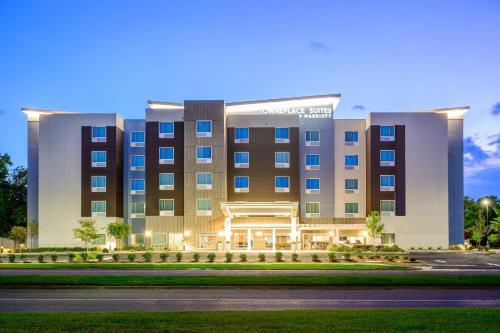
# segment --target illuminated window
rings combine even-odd
[[[160,216],[173,216],[174,214],[174,199],[161,199],[159,200],[160,212]]]
[[[174,173],[160,173],[159,178],[159,189],[162,190],[174,190]]]
[[[358,203],[345,203],[345,213],[348,214],[357,214],[358,212]]]
[[[212,173],[210,172],[198,172],[196,175],[196,181],[197,189],[200,190],[208,190],[212,189]]]
[[[320,203],[318,202],[306,202],[305,206],[306,208],[306,217],[318,217],[320,213]]]
[[[211,216],[212,214],[212,200],[210,199],[198,199],[196,200],[197,214],[199,216]]]

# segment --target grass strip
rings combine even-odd
[[[334,331],[351,332],[476,332],[500,332],[500,308],[417,308],[415,309],[349,309],[315,310],[262,311],[186,312],[144,313],[121,312],[117,313],[0,313],[0,332],[118,332],[122,333],[133,332],[145,332],[149,333],[160,332],[263,332],[330,332]]]
[[[311,287],[320,286],[449,286],[500,286],[500,276],[496,275],[472,276],[448,276],[424,275],[356,276],[82,276],[60,275],[30,275],[26,276],[0,276],[0,286],[307,286]]]
[[[398,270],[407,269],[407,266],[394,264],[356,263],[12,263],[0,264],[0,269],[10,269],[14,268],[29,269],[161,269],[165,270],[172,269],[194,269],[235,270],[258,270],[262,269],[269,270]]]

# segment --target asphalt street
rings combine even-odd
[[[500,290],[488,289],[436,289],[432,288],[404,289],[373,288],[367,289],[316,288],[92,288],[88,289],[0,289],[0,312],[46,312],[75,311],[79,312],[112,311],[160,311],[271,310],[322,308],[348,308],[381,307],[391,308],[412,307],[500,307]]]

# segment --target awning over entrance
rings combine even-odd
[[[296,217],[298,212],[298,202],[221,202],[221,209],[226,217],[235,217],[258,216],[263,216]]]

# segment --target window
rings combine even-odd
[[[358,155],[346,155],[345,158],[345,169],[354,169],[358,167]]]
[[[197,216],[211,216],[212,214],[212,200],[210,199],[197,199],[196,204],[197,202],[196,208],[197,206]]]
[[[152,245],[155,246],[160,246],[164,247],[167,243],[167,234],[165,233],[153,233],[152,236]]]
[[[347,146],[354,145],[358,143],[358,132],[356,131],[346,131],[345,134],[345,145]]]
[[[395,234],[393,233],[381,233],[381,244],[384,245],[391,245],[395,244]]]
[[[275,192],[288,192],[290,191],[289,184],[289,176],[276,176],[275,179]]]
[[[197,120],[196,123],[196,137],[201,138],[208,137],[212,137],[212,124],[211,120]]]
[[[196,149],[196,162],[200,164],[207,164],[212,163],[212,147],[210,146],[198,146]]]
[[[134,202],[136,203],[131,203],[131,218],[140,218],[145,217],[145,203],[143,202]]]
[[[92,245],[97,246],[101,246],[106,245],[106,234],[97,234],[97,238],[96,239],[92,241]]]
[[[133,147],[144,147],[145,139],[145,135],[143,131],[132,131],[130,135],[130,146]]]
[[[104,216],[105,218],[106,214],[106,201],[91,201],[91,209],[92,217]]]
[[[196,179],[197,189],[200,190],[208,190],[212,189],[212,173],[210,172],[198,172],[196,175]]]
[[[380,166],[394,166],[395,164],[395,151],[393,150],[381,150],[380,153]]]
[[[91,176],[91,188],[92,192],[106,192],[106,176]]]
[[[160,216],[174,216],[174,199],[161,199],[159,200],[160,212]]]
[[[159,189],[162,190],[174,190],[174,173],[160,173],[159,178]]]
[[[92,127],[92,142],[106,142],[106,127]]]
[[[172,147],[160,147],[159,150],[159,156],[160,154],[159,163],[162,164],[174,164],[174,148]]]
[[[143,171],[145,168],[145,160],[144,155],[131,155],[130,168],[133,171]]]
[[[234,179],[234,191],[237,192],[249,192],[249,177],[247,176],[236,176]]]
[[[320,132],[317,130],[313,130],[315,131],[306,131],[305,136],[305,145],[308,146],[319,146],[320,144]]]
[[[289,143],[289,128],[275,128],[275,143]]]
[[[134,245],[144,245],[144,234],[140,233],[136,233],[138,234],[131,234],[131,243]]]
[[[160,122],[159,125],[159,137],[162,138],[174,138],[174,123],[172,122]]]
[[[381,200],[380,203],[380,211],[381,215],[386,215],[393,216],[395,212],[395,201],[393,200]]]
[[[216,234],[212,233],[208,234],[198,234],[198,248],[201,249],[207,249],[216,250],[217,248],[217,241]]]
[[[106,167],[106,151],[92,151],[92,167]]]
[[[235,143],[248,143],[249,141],[249,128],[235,128],[234,131],[234,139]]]
[[[381,175],[380,178],[380,191],[394,191],[395,187],[395,179],[394,175]]]
[[[234,155],[234,167],[237,168],[248,168],[249,166],[249,152],[235,152]]]
[[[306,202],[305,206],[306,208],[306,217],[319,217],[320,213],[320,203],[318,202]]]
[[[359,187],[358,183],[358,179],[345,179],[345,192],[348,193],[354,193],[358,191]]]
[[[289,168],[289,162],[290,158],[289,156],[289,152],[275,152],[275,168]]]
[[[145,188],[145,180],[143,179],[131,179],[130,188],[131,194],[144,194]]]
[[[380,141],[394,141],[395,139],[395,126],[387,126],[381,125],[380,128]]]
[[[306,170],[319,170],[320,168],[320,155],[318,154],[307,154],[306,157],[306,167],[305,165]]]
[[[318,178],[306,178],[306,193],[312,194],[315,193],[320,193],[320,179]]]
[[[358,203],[345,203],[345,213],[348,214],[358,214]]]

